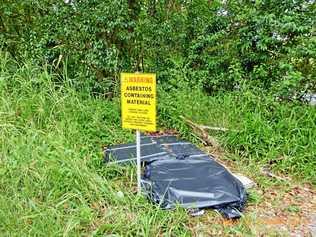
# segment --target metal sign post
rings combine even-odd
[[[136,132],[136,146],[137,162],[137,190],[138,194],[141,194],[141,151],[140,147],[141,143],[140,132],[138,129]]]

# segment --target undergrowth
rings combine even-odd
[[[116,234],[124,236],[151,236],[159,234],[178,236],[190,235],[188,217],[182,209],[171,211],[164,211],[152,205],[146,200],[135,195],[135,170],[130,167],[105,166],[102,161],[104,146],[134,140],[133,131],[121,130],[119,97],[115,97],[111,100],[92,96],[88,93],[74,90],[71,85],[71,79],[65,77],[62,83],[48,69],[35,67],[28,63],[19,66],[9,58],[7,54],[3,54],[0,61],[0,196],[0,232],[4,235],[12,236],[35,235],[62,235],[67,236]],[[158,108],[160,128],[172,128],[178,130],[182,136],[196,142],[190,131],[180,117],[182,115],[202,124],[225,127],[236,130],[223,134],[213,134],[231,151],[239,154],[239,158],[246,166],[254,163],[272,165],[275,170],[315,183],[315,125],[316,117],[315,108],[299,104],[285,104],[274,101],[268,94],[248,91],[244,92],[227,93],[211,97],[196,89],[187,90],[179,88],[179,90],[159,91]],[[241,225],[238,230],[253,234],[251,229]]]
[[[102,161],[102,148],[107,144],[119,143],[134,139],[132,133],[121,129],[120,122],[119,104],[117,98],[112,101],[94,98],[88,95],[76,92],[67,84],[57,84],[53,82],[54,76],[49,74],[46,70],[40,70],[28,64],[16,66],[9,61],[2,60],[0,79],[1,86],[0,121],[0,211],[0,232],[5,235],[16,236],[32,235],[69,236],[86,234],[91,235],[118,234],[124,236],[133,236],[137,235],[150,236],[160,232],[171,232],[177,235],[185,235],[189,232],[185,226],[185,218],[184,211],[165,212],[152,205],[142,198],[134,195],[134,183],[135,179],[134,170],[130,168],[114,167],[105,167]],[[122,191],[123,196],[116,193]]]
[[[316,108],[307,104],[299,103],[289,103],[277,101],[268,91],[256,90],[258,91],[249,90],[244,88],[236,92],[230,93],[225,93],[214,96],[207,96],[199,90],[193,89],[186,89],[181,91],[165,92],[161,91],[160,111],[161,119],[166,126],[175,127],[192,140],[196,140],[181,118],[183,116],[188,118],[199,124],[228,128],[229,132],[211,132],[211,135],[217,137],[226,148],[237,155],[245,165],[254,163],[258,166],[267,166],[271,169],[289,176],[295,176],[306,181],[316,183],[316,178],[315,174],[316,166]]]

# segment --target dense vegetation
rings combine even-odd
[[[133,140],[133,132],[120,128],[119,72],[124,71],[156,72],[159,84],[158,112],[160,129],[168,128],[175,129],[183,136],[195,143],[200,144],[180,116],[184,116],[202,124],[230,128],[230,132],[213,134],[229,154],[225,159],[233,160],[250,171],[249,175],[256,179],[262,166],[266,166],[274,172],[299,180],[316,184],[316,108],[304,102],[302,95],[316,91],[316,48],[315,23],[316,7],[314,1],[208,1],[204,0],[188,1],[121,1],[93,0],[65,2],[48,0],[39,1],[35,0],[15,1],[3,0],[0,7],[0,232],[6,235],[75,235],[84,234],[91,235],[116,234],[128,236],[152,236],[158,233],[177,236],[190,234],[190,223],[184,211],[165,212],[153,206],[143,199],[133,195],[135,172],[131,167],[105,167],[102,163],[102,150],[104,146]],[[234,228],[222,230],[227,235],[260,234],[242,223]],[[124,197],[116,194],[122,190]]]
[[[81,1],[70,1],[69,5],[61,1],[41,1],[31,0],[14,2],[5,0],[0,7],[0,17],[1,45],[17,59],[27,56],[39,64],[50,65],[51,69],[60,74],[65,69],[71,78],[75,78],[74,84],[89,86],[96,92],[114,92],[117,83],[118,73],[122,71],[153,71],[159,73],[159,80],[167,87],[178,87],[181,81],[187,81],[192,85],[199,85],[212,94],[218,91],[236,90],[245,84],[266,89],[273,89],[273,93],[286,98],[293,96],[299,97],[304,91],[314,90],[316,42],[315,35],[315,18],[316,10],[314,1],[208,1],[204,0],[190,1],[105,1],[101,0]],[[185,71],[185,77],[177,78],[173,73],[180,70]]]

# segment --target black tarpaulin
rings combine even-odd
[[[193,155],[206,155],[200,150],[192,144],[188,142],[180,140],[175,136],[158,136],[160,137],[152,136],[141,136],[141,158],[142,162],[148,162],[154,160],[161,159],[170,158],[170,156]],[[129,143],[127,144],[116,145],[108,147],[105,151],[105,162],[116,163],[127,164],[131,162],[136,161],[136,143]]]
[[[150,200],[159,205],[165,209],[173,209],[178,205],[184,208],[212,208],[218,210],[227,218],[236,218],[240,216],[246,201],[246,192],[244,187],[241,182],[237,179],[224,167],[217,162],[210,156],[199,149],[191,143],[179,140],[174,136],[151,137],[142,137],[141,155],[144,168],[144,173],[142,179],[142,188],[144,193],[148,196]],[[105,161],[124,164],[136,160],[136,152],[135,144],[126,144],[109,147],[106,151]]]

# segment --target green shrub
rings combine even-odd
[[[233,90],[247,84],[254,88],[273,89],[278,96],[289,97],[310,90],[315,90],[315,79],[316,75],[314,59],[316,55],[314,16],[316,12],[314,2],[300,1],[291,2],[287,1],[228,1],[217,7],[217,11],[209,12],[209,18],[208,23],[204,25],[204,32],[191,42],[190,63],[193,69],[192,74],[203,82],[204,87],[210,93],[222,90]]]
[[[4,46],[11,54],[17,57],[26,55],[36,62],[50,65],[55,72],[62,74],[66,72],[68,77],[77,79],[73,84],[83,84],[91,88],[96,92],[104,92],[112,91],[117,81],[118,72],[125,70],[134,70],[133,59],[135,48],[135,41],[136,35],[134,31],[135,25],[134,13],[126,1],[77,1],[73,4],[66,4],[61,1],[49,1],[39,2],[30,0],[20,4],[12,4],[8,1],[2,5],[3,11],[8,14],[3,15],[5,25],[13,26],[10,28],[4,28]],[[28,27],[24,28],[25,20]],[[16,17],[19,21],[12,21]],[[30,21],[26,20],[30,17]]]
[[[276,96],[286,99],[293,97],[298,98],[305,92],[315,90],[315,62],[316,46],[314,21],[315,9],[313,2],[299,1],[290,2],[286,1],[211,1],[201,0],[188,2],[178,1],[103,1],[99,0],[75,1],[71,4],[49,0],[43,1],[30,0],[12,3],[7,0],[0,6],[1,25],[1,45],[16,58],[23,58],[26,54],[37,63],[49,65],[56,73],[77,79],[73,82],[73,86],[89,88],[94,92],[109,95],[116,90],[119,71],[141,71],[158,72],[159,80],[166,89],[175,88],[184,80],[190,82],[190,85],[199,85],[211,94],[226,90],[230,91],[238,89],[246,84],[254,88],[272,89]],[[175,78],[174,70],[185,72],[183,78]]]

